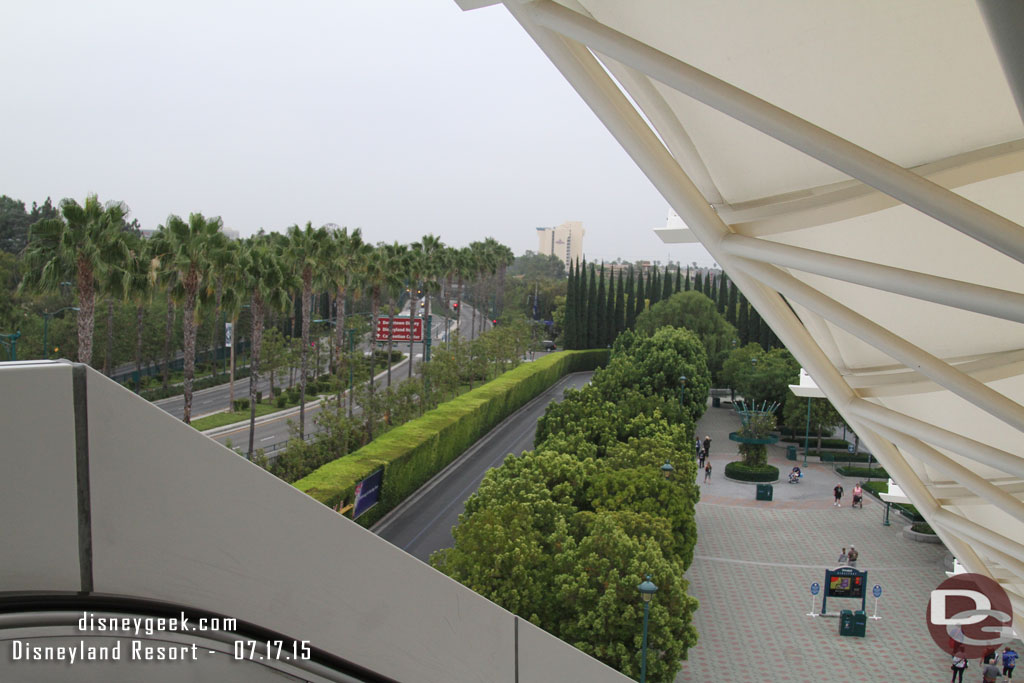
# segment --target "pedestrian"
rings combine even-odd
[[[858,507],[863,508],[863,490],[859,482],[858,482],[852,491],[852,500],[851,507]]]
[[[852,544],[851,545],[848,552],[848,564],[852,567],[856,567],[856,563],[860,554]]]
[[[707,434],[703,442],[703,446],[706,457],[710,456],[711,437]]]
[[[847,551],[845,547],[843,547],[837,561],[839,566],[845,566],[848,561],[848,556]]]
[[[1011,646],[1007,646],[1002,655],[1002,663],[1003,667],[1002,674],[1008,679],[1012,679],[1012,676],[1015,665],[1019,655],[1013,650]]]
[[[968,666],[968,661],[962,648],[958,648],[954,653],[952,659],[951,669],[953,673],[950,683],[963,683],[963,674]]]
[[[834,507],[841,507],[841,500],[844,490],[841,483],[837,483],[833,490],[834,494]]]
[[[699,458],[702,451],[702,445],[698,436],[695,440],[695,457]]]
[[[706,453],[702,450],[700,451],[699,462],[699,469],[703,469],[705,464],[706,457]]]
[[[709,459],[704,469],[705,476],[704,479],[704,483],[710,484],[711,473],[712,471],[712,466]]]
[[[996,683],[1002,675],[999,668],[995,663],[995,655],[992,654],[985,657],[985,660],[983,668],[983,683]]]

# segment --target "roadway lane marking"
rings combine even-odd
[[[270,439],[275,438],[274,435],[271,435],[260,439],[260,441],[266,441]]]

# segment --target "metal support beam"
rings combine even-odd
[[[970,201],[844,139],[686,63],[549,0],[539,0],[523,5],[523,12],[532,22],[565,36],[646,74],[652,78],[801,151],[899,200],[1020,262],[1024,262],[1024,227],[998,214]],[[505,5],[515,14],[510,1]]]

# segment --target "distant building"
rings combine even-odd
[[[564,261],[567,271],[571,262],[583,258],[583,238],[585,231],[580,221],[568,221],[556,227],[540,227],[536,228],[539,240],[538,253],[544,255],[555,255]]]

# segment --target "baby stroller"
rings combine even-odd
[[[794,467],[789,474],[788,483],[793,484],[799,484],[801,479],[803,475],[799,467]]]

